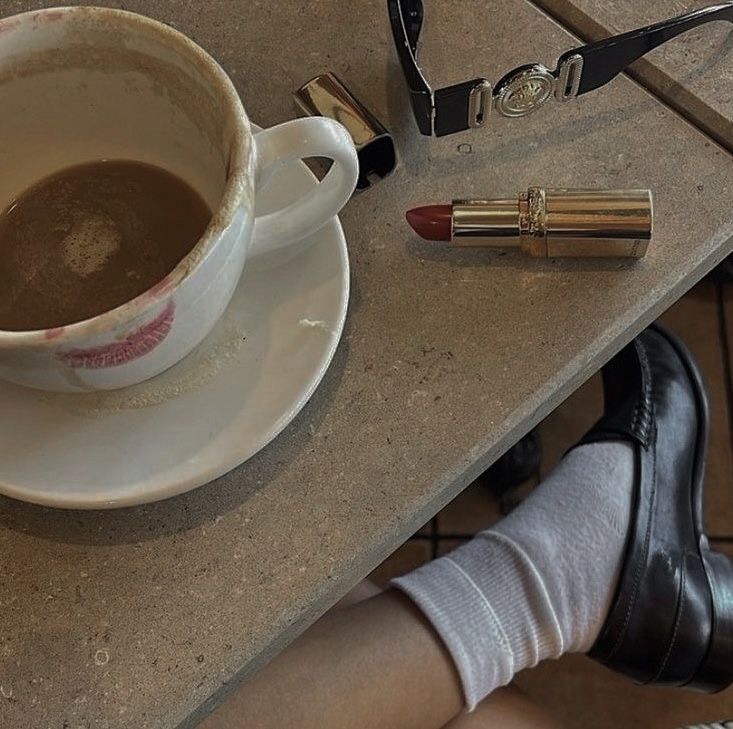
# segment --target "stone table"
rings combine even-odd
[[[204,488],[164,503],[106,513],[59,512],[0,499],[0,727],[164,729],[194,725],[248,675],[286,645],[731,250],[733,173],[728,152],[633,82],[623,77],[598,94],[518,120],[493,119],[486,129],[437,140],[418,137],[408,110],[382,2],[326,0],[272,3],[261,0],[126,0],[123,6],[170,22],[208,49],[230,73],[252,117],[265,126],[292,117],[291,90],[325,69],[338,72],[395,132],[403,162],[397,174],[352,201],[342,215],[353,266],[353,293],[348,325],[334,364],[311,402],[287,430],[249,463]],[[563,186],[643,186],[655,189],[657,226],[649,255],[642,263],[539,261],[495,252],[446,249],[416,240],[403,221],[404,210],[420,202],[514,193],[532,183]],[[426,69],[436,85],[485,73],[495,79],[515,65],[535,60],[551,65],[575,40],[527,0],[500,0],[488,11],[483,0],[438,3],[431,2],[424,53]],[[3,16],[41,3],[0,0]]]
[[[708,24],[682,35],[648,54],[631,68],[629,73],[670,106],[678,111],[729,149],[733,148],[733,26],[726,21]],[[594,41],[615,34],[660,21],[673,16],[714,4],[713,0],[617,0],[535,0],[537,4],[585,40]]]

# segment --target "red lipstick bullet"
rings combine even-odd
[[[452,221],[453,209],[452,205],[430,205],[409,210],[406,214],[406,219],[414,231],[424,239],[436,241],[450,241],[452,237]]]
[[[546,258],[567,257],[590,257],[640,258],[645,256],[652,232],[653,217],[651,192],[647,190],[557,190],[534,187],[512,199],[454,201],[451,205],[430,205],[409,210],[406,214],[407,221],[417,234],[427,240],[448,242],[455,246],[518,248],[530,256]]]

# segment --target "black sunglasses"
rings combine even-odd
[[[733,1],[697,10],[662,22],[570,50],[561,56],[555,72],[540,64],[524,65],[506,74],[494,88],[487,79],[479,78],[433,91],[424,76],[417,62],[418,45],[424,17],[422,0],[388,0],[388,8],[393,35],[407,84],[416,121],[422,134],[442,136],[482,126],[493,109],[506,117],[520,117],[535,111],[553,96],[559,101],[567,101],[605,85],[636,60],[655,48],[681,34],[706,23],[721,20],[733,22]]]

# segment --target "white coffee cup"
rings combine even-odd
[[[298,119],[254,135],[236,90],[222,68],[194,42],[168,26],[136,14],[112,9],[69,7],[31,12],[0,20],[0,198],[0,210],[35,182],[67,166],[103,159],[133,159],[162,167],[188,182],[205,199],[215,215],[199,243],[165,279],[146,292],[115,309],[84,321],[52,329],[24,332],[0,331],[0,377],[25,386],[62,391],[109,390],[137,383],[159,374],[183,358],[209,333],[231,299],[247,257],[303,240],[339,212],[355,189],[359,164],[350,134],[338,123],[324,118]],[[334,160],[328,174],[311,192],[285,208],[255,219],[255,194],[277,166],[314,155]]]

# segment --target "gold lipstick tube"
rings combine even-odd
[[[544,258],[565,257],[602,257],[641,258],[646,254],[653,227],[653,207],[651,190],[573,190],[532,187],[514,199],[459,201],[453,202],[452,237],[453,246],[518,247],[531,256]]]

